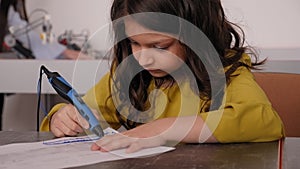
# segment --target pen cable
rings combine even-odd
[[[42,106],[44,105],[40,103],[42,102],[41,99],[41,95],[42,79],[42,75],[44,74],[43,69],[40,68],[39,79],[38,78],[37,91],[38,98],[37,105],[37,110],[36,115],[37,113],[36,122],[36,127],[37,129],[35,130],[39,131],[39,126],[40,120],[39,122],[40,116],[40,109],[42,109],[42,112],[43,110],[45,117],[47,114],[47,112],[44,106]]]

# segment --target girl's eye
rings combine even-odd
[[[127,40],[129,40],[129,44],[135,46],[139,44],[137,42],[130,39]]]
[[[138,45],[138,43],[133,41],[131,41],[130,44],[133,45]]]
[[[161,50],[165,50],[169,47],[168,46],[164,46],[154,45],[153,48]]]

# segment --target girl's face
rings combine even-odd
[[[131,43],[131,46],[134,57],[143,68],[148,71],[152,76],[157,77],[164,77],[169,73],[173,72],[179,68],[184,62],[186,57],[183,46],[179,42],[178,40],[165,33],[154,31],[146,28],[142,26],[132,19],[125,19],[125,31],[127,36]]]

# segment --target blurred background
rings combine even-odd
[[[267,57],[271,60],[300,60],[300,24],[299,20],[300,12],[300,0],[234,0],[222,0],[223,5],[227,16],[229,20],[239,25],[244,29],[246,36],[246,44],[250,45],[258,49],[261,60]],[[28,15],[32,14],[29,19],[29,23],[44,14],[38,10],[42,9],[48,12],[51,17],[52,30],[56,38],[65,35],[70,32],[74,34],[84,34],[88,32],[89,42],[90,47],[95,50],[100,52],[100,57],[110,46],[107,25],[109,22],[109,12],[112,0],[42,0],[26,0],[26,6]],[[16,94],[7,96],[6,95],[3,118],[4,119],[3,126],[3,130],[35,130],[36,126],[35,120],[36,112],[36,107],[37,99],[36,94]],[[54,97],[51,97],[44,101],[53,104],[58,100]]]
[[[243,27],[246,33],[247,41],[250,44],[262,48],[300,48],[300,24],[299,20],[300,12],[300,0],[251,0],[222,0],[226,13],[229,19]],[[41,8],[49,12],[53,26],[53,30],[56,35],[62,34],[65,30],[72,30],[75,32],[79,32],[84,29],[89,29],[92,35],[109,21],[109,11],[112,0],[88,0],[84,1],[80,0],[27,0],[27,4],[28,13],[32,12],[34,9]],[[101,39],[97,39],[94,43],[98,45],[102,48],[106,46]],[[104,31],[103,37],[107,36]]]

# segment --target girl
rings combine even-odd
[[[111,10],[111,17],[115,39],[115,45],[113,49],[113,62],[110,73],[103,77],[84,97],[89,106],[97,110],[100,121],[105,121],[112,127],[117,129],[122,125],[128,130],[116,135],[102,137],[92,145],[91,150],[109,151],[121,148],[127,148],[127,152],[133,152],[142,148],[163,145],[173,141],[189,143],[212,142],[256,142],[277,140],[284,136],[283,124],[264,93],[256,83],[250,70],[261,64],[257,62],[251,63],[251,58],[245,53],[250,49],[243,47],[244,37],[239,34],[238,30],[243,34],[240,28],[226,20],[220,0],[203,0],[199,1],[191,0],[137,0],[133,1],[125,0],[114,0]],[[54,107],[42,123],[41,130],[51,130],[55,136],[76,135],[89,125],[80,116],[73,106],[60,104]],[[255,55],[253,60],[257,61]]]

